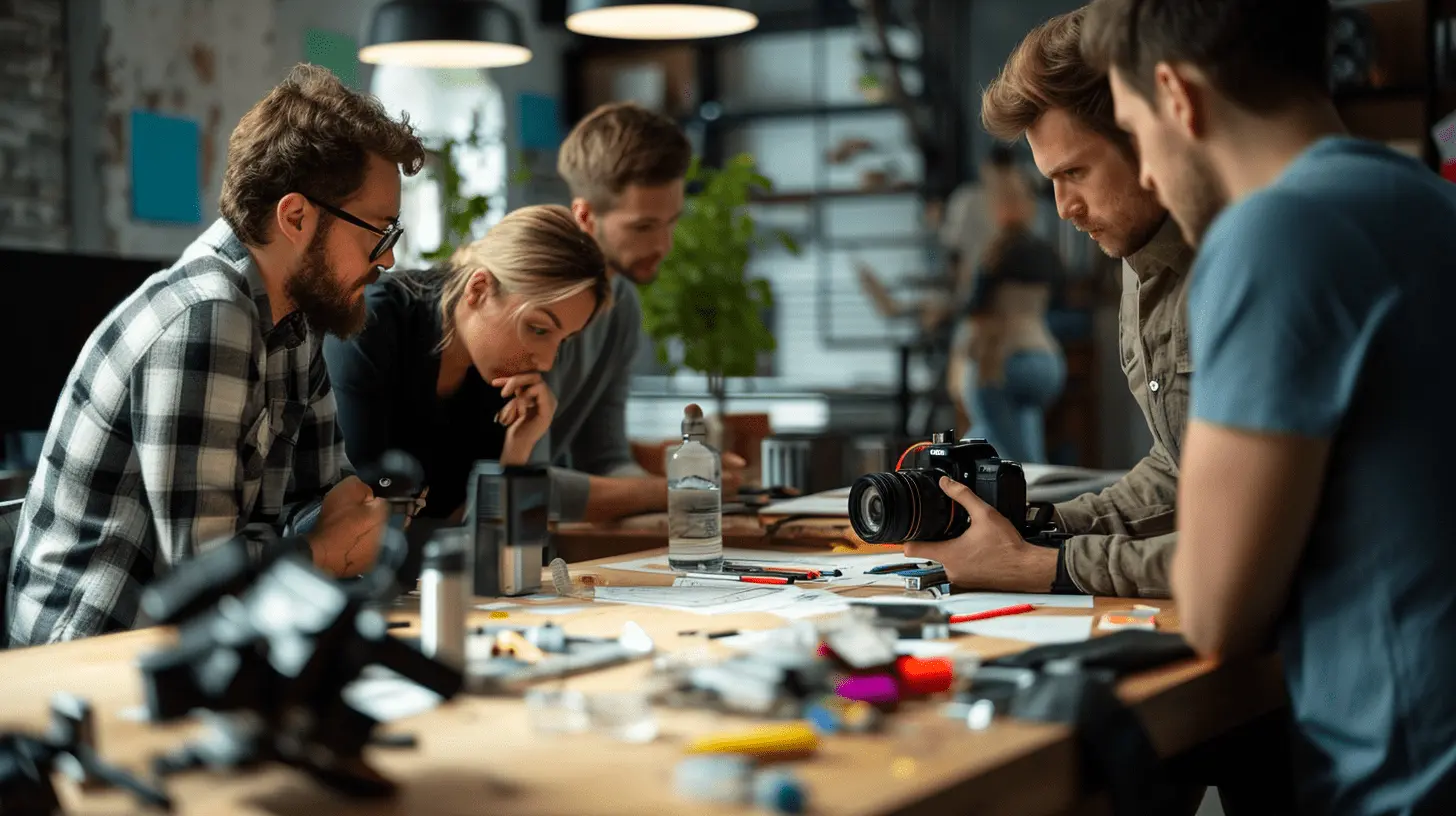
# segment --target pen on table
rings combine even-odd
[[[752,575],[787,576],[797,578],[801,580],[817,580],[824,574],[817,570],[807,569],[796,569],[780,567],[762,567],[739,565],[731,565],[725,564],[722,569],[724,573],[735,574]]]
[[[734,629],[732,630],[725,630],[708,632],[704,632],[697,630],[689,630],[677,632],[679,636],[696,636],[701,635],[709,639],[717,639],[734,636],[741,634],[741,630]]]
[[[933,562],[924,562],[918,563],[913,562],[909,563],[882,565],[864,570],[864,574],[871,575],[877,575],[895,573],[901,572],[909,570],[921,569],[932,566]]]
[[[745,563],[725,562],[723,567],[724,571],[760,573],[758,572],[812,575],[815,578],[822,576],[842,577],[843,573],[840,569],[825,569],[814,567],[798,567],[786,565],[769,565]]]
[[[791,577],[779,576],[772,576],[748,575],[732,573],[712,573],[688,572],[683,574],[687,578],[733,581],[748,583],[779,585],[784,585],[793,583],[795,579]]]
[[[1034,611],[1035,606],[1031,604],[1019,604],[1011,606],[974,613],[956,614],[949,617],[948,622],[952,624],[962,623],[981,620],[1003,616],[1019,614]]]

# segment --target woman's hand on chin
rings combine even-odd
[[[493,379],[491,385],[501,388],[501,394],[509,400],[496,417],[496,421],[507,427],[505,443],[500,458],[501,464],[512,465],[526,464],[537,442],[544,436],[549,428],[557,406],[556,398],[538,371]]]

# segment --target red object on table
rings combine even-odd
[[[895,662],[901,685],[906,690],[915,694],[931,694],[950,690],[953,681],[954,667],[953,662],[945,658],[917,658],[909,656],[902,656]]]
[[[953,615],[949,616],[949,623],[954,624],[981,620],[1003,616],[1023,613],[1033,611],[1036,607],[1031,604],[1021,604],[975,613]]]

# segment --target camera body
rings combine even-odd
[[[1027,489],[1024,473],[1019,463],[1000,458],[995,448],[986,439],[968,438],[953,442],[936,441],[910,454],[900,469],[918,469],[936,472],[936,480],[941,473],[970,488],[972,492],[1002,515],[1016,523],[1026,515]],[[945,439],[946,435],[937,433],[933,438]]]
[[[527,595],[540,591],[542,569],[549,540],[549,516],[551,493],[549,470],[545,465],[506,466],[494,461],[481,461],[473,469],[468,486],[464,525],[472,539],[468,552],[472,562],[469,566],[473,595],[486,597]]]
[[[942,541],[960,536],[971,524],[967,512],[945,494],[938,484],[942,475],[963,484],[998,513],[1011,521],[1028,541],[1046,535],[1050,529],[1051,505],[1044,503],[1028,504],[1026,479],[1020,463],[1001,458],[993,446],[985,439],[967,437],[956,442],[954,430],[934,434],[930,442],[918,444],[907,451],[894,471],[862,475],[853,485],[849,499],[849,517],[856,534],[867,543],[902,543],[908,541]]]

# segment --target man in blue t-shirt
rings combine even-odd
[[[1171,577],[1186,637],[1204,656],[1227,657],[1255,652],[1277,638],[1299,733],[1298,780],[1307,811],[1322,814],[1456,814],[1456,539],[1446,521],[1456,493],[1456,443],[1446,424],[1452,410],[1427,383],[1444,377],[1434,366],[1456,345],[1456,322],[1446,313],[1456,301],[1456,188],[1417,162],[1380,145],[1348,138],[1325,87],[1327,0],[1098,0],[1089,11],[1082,44],[1091,60],[1110,67],[1118,121],[1140,144],[1143,185],[1156,191],[1198,253],[1188,308],[1194,373],[1178,506],[1180,538]]]

